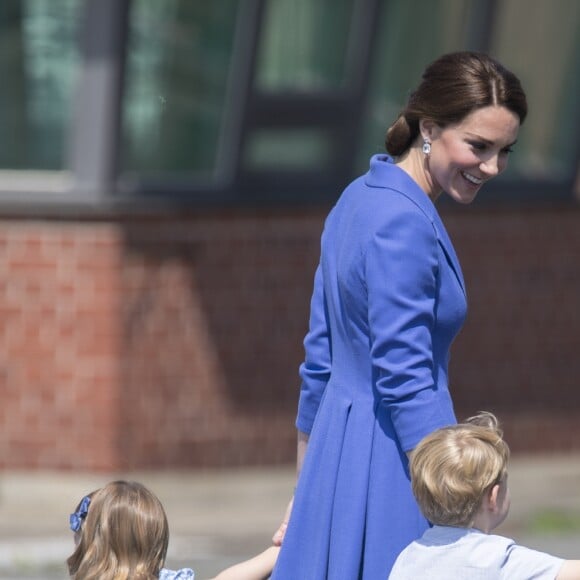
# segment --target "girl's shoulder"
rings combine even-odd
[[[164,568],[160,571],[159,580],[194,580],[195,575],[191,568],[183,568],[175,571]]]

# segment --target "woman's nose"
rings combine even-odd
[[[495,176],[499,174],[503,168],[500,168],[499,159],[497,155],[493,156],[480,164],[480,170],[488,176],[491,177]]]

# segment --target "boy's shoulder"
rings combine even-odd
[[[408,580],[412,578],[427,577],[433,580],[445,580],[451,577],[464,579],[466,571],[483,570],[487,573],[501,569],[501,563],[513,540],[499,536],[490,536],[472,528],[465,528],[441,526],[434,526],[425,531],[421,537],[407,546],[399,556],[389,578],[393,580]]]
[[[475,528],[469,528],[438,525],[434,525],[426,530],[418,542],[431,543],[435,545],[444,545],[458,542],[481,543],[497,543],[503,545],[509,545],[514,543],[514,540],[508,537],[494,534],[488,534]]]
[[[426,531],[421,538],[411,543],[400,555],[389,578],[393,580],[404,580],[421,577],[428,577],[433,580],[445,580],[449,578],[473,578],[476,572],[487,578],[523,578],[554,579],[563,563],[562,559],[517,545],[513,539],[503,536],[485,533],[472,528],[458,528],[442,526],[435,526]]]
[[[440,551],[459,555],[466,553],[477,561],[487,562],[489,565],[503,559],[516,544],[513,539],[502,535],[489,534],[475,528],[468,528],[445,526],[432,526],[416,542],[419,546],[428,547],[439,547]]]

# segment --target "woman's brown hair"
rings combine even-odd
[[[385,145],[388,153],[394,156],[400,156],[408,150],[419,135],[419,121],[423,119],[432,121],[441,127],[459,123],[469,114],[477,109],[489,106],[503,106],[518,116],[521,125],[527,116],[527,103],[525,94],[518,78],[501,64],[486,54],[467,51],[450,53],[442,56],[429,65],[423,73],[422,80],[417,89],[411,93],[406,106],[387,131]]]

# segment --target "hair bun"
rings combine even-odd
[[[388,153],[393,156],[400,156],[408,149],[414,139],[411,128],[404,114],[400,114],[393,124],[387,129],[385,140],[385,146]]]

